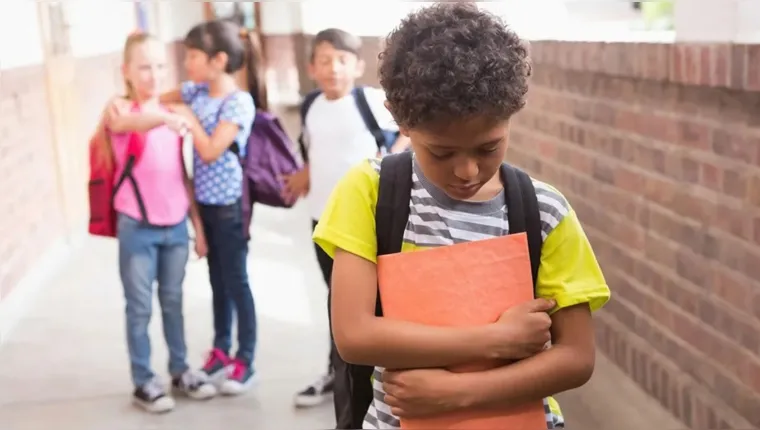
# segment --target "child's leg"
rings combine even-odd
[[[327,373],[323,375],[311,384],[296,394],[294,401],[297,407],[309,407],[318,405],[329,399],[334,390],[335,374],[335,362],[340,359],[331,334],[330,339],[330,348]],[[328,299],[327,304],[328,318],[330,305],[329,298],[329,286],[332,275],[333,260],[323,251],[319,245],[314,244],[316,257],[325,283],[328,288]],[[318,221],[312,220],[312,232],[316,227]]]
[[[158,295],[162,313],[164,335],[169,351],[169,372],[172,377],[172,384],[175,389],[192,398],[199,399],[207,399],[216,395],[216,388],[208,382],[206,373],[190,370],[186,361],[187,353],[185,338],[183,311],[183,285],[189,253],[189,240],[187,223],[183,220],[180,224],[163,229],[162,235],[163,243],[159,249],[158,266]]]
[[[253,375],[252,365],[255,349],[257,332],[255,307],[248,280],[247,263],[248,243],[243,229],[242,210],[241,201],[231,205],[215,207],[209,217],[213,231],[213,240],[209,240],[209,255],[213,250],[227,298],[234,304],[238,325],[238,351],[235,357],[233,369],[228,379],[221,388],[223,394],[239,394],[247,389]]]
[[[209,277],[212,290],[214,333],[213,348],[223,356],[218,359],[210,360],[208,364],[214,361],[214,369],[204,369],[213,371],[209,374],[218,372],[222,363],[229,354],[231,347],[231,338],[233,314],[233,304],[226,290],[221,262],[222,258],[219,254],[219,247],[217,235],[218,213],[218,208],[214,206],[199,205],[200,212],[208,247],[207,261],[209,269]]]
[[[185,338],[183,312],[183,284],[189,253],[187,225],[184,221],[178,225],[164,229],[163,242],[158,255],[158,296],[161,309],[164,335],[169,351],[169,373],[174,377],[182,375],[189,368],[186,361],[187,353]]]
[[[120,277],[123,285],[126,304],[126,330],[132,380],[135,387],[133,397],[138,404],[153,412],[164,412],[173,408],[174,402],[156,381],[150,365],[151,349],[148,328],[152,312],[153,283],[156,278],[158,248],[160,236],[156,230],[143,227],[140,222],[124,215],[119,215],[118,224],[119,258]]]

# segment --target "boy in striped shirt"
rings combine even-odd
[[[506,311],[499,321],[483,327],[463,328],[433,327],[376,317],[377,278],[376,265],[378,251],[375,220],[381,164],[369,160],[352,169],[336,187],[314,233],[314,241],[334,258],[332,285],[332,331],[342,359],[350,363],[375,366],[373,381],[375,396],[363,420],[364,429],[397,429],[403,417],[423,417],[468,408],[499,408],[544,399],[547,429],[564,427],[563,415],[552,395],[584,384],[593,373],[595,350],[591,313],[606,304],[611,294],[576,214],[561,193],[551,186],[533,179],[539,209],[543,242],[536,286],[536,300]],[[387,105],[403,134],[410,137],[414,155],[409,219],[404,234],[402,252],[486,239],[510,234],[507,202],[499,171],[507,151],[510,118],[524,106],[530,72],[527,50],[520,39],[498,18],[477,8],[473,3],[442,3],[424,8],[408,16],[388,38],[380,67],[380,81],[387,95]],[[443,368],[486,358],[518,360],[515,364],[483,372],[453,374]],[[553,347],[543,349],[549,337]]]

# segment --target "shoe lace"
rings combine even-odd
[[[161,383],[157,379],[153,379],[144,385],[142,389],[150,398],[154,398],[162,395],[165,393],[164,388]]]
[[[230,373],[231,379],[236,380],[242,379],[244,375],[248,368],[243,362],[236,360],[235,359],[233,367]]]
[[[200,386],[206,383],[208,381],[204,373],[188,370],[182,375],[181,380],[184,385],[191,388]]]
[[[312,385],[313,388],[318,392],[322,391],[323,389],[333,381],[334,377],[332,374],[325,374],[315,381]]]
[[[214,349],[209,352],[206,361],[203,367],[206,368],[212,367],[216,361],[220,361],[221,363],[226,364],[229,360],[225,354],[218,349]]]

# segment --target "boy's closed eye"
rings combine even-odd
[[[447,159],[454,155],[458,151],[454,151],[450,149],[439,148],[432,146],[428,148],[429,153],[435,158],[443,160],[443,159]],[[498,143],[489,143],[476,148],[475,153],[477,155],[484,156],[488,156],[492,154],[497,151],[498,147]]]

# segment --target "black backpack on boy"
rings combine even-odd
[[[404,233],[408,222],[412,184],[412,152],[405,152],[387,156],[382,160],[376,214],[377,256],[401,252]],[[538,202],[531,178],[527,173],[503,162],[500,173],[502,181],[505,185],[510,235],[525,232],[527,236],[534,289],[536,284],[543,242]],[[350,386],[350,402],[346,405],[340,405],[341,410],[336,429],[361,429],[364,418],[373,399],[374,392],[371,380],[374,368],[370,366],[347,364],[343,370]],[[383,316],[379,291],[376,306],[376,316]]]

